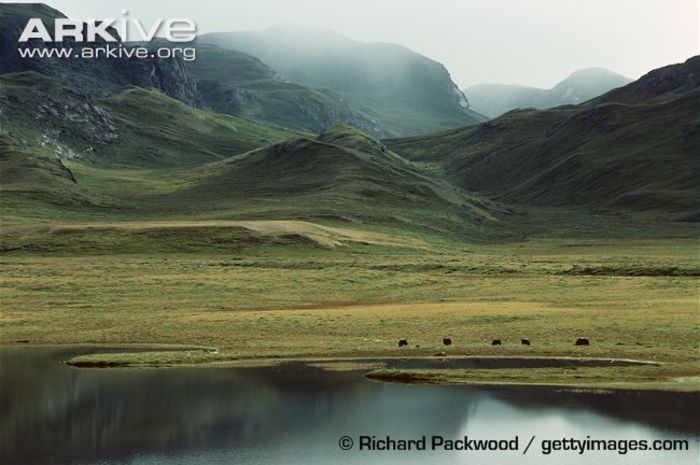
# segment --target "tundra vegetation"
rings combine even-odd
[[[58,18],[60,14],[46,5],[1,4],[0,31],[9,47],[0,48],[0,344],[154,345],[151,351],[89,355],[71,362],[99,366],[176,366],[185,364],[264,363],[300,357],[328,367],[353,367],[351,360],[394,357],[565,357],[643,360],[655,364],[487,369],[398,368],[382,361],[372,362],[372,379],[407,382],[560,384],[589,388],[700,389],[698,285],[698,185],[700,57],[652,71],[639,80],[578,105],[512,111],[487,122],[472,111],[442,65],[401,48],[380,46],[372,60],[397,57],[405,64],[392,71],[416,69],[398,94],[376,95],[394,75],[381,73],[363,89],[316,91],[327,83],[298,75],[299,84],[287,82],[257,58],[230,49],[244,38],[238,35],[215,36],[220,45],[203,46],[202,62],[190,69],[177,60],[148,63],[125,61],[16,61],[11,53],[26,17]],[[368,70],[364,45],[342,41],[357,74]],[[269,61],[287,69],[283,54],[270,52]],[[433,134],[411,135],[458,125],[468,125]],[[233,68],[246,75],[237,80],[228,79]],[[379,140],[371,135],[408,137]]]

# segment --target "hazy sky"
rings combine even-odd
[[[158,17],[187,17],[195,20],[200,33],[208,32],[259,29],[272,25],[287,23],[331,29],[358,40],[399,43],[445,64],[459,87],[485,82],[515,83],[549,88],[576,69],[599,65],[633,78],[662,65],[678,62],[700,52],[700,0],[330,0],[63,0],[50,0],[48,4],[77,19],[119,17],[124,8],[148,25]]]

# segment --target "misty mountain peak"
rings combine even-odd
[[[474,110],[491,117],[496,117],[508,111],[518,108],[530,108],[545,109],[567,104],[577,104],[599,96],[610,90],[630,83],[630,79],[601,67],[592,67],[575,71],[550,89],[545,89],[516,85],[492,84],[481,84],[470,87],[464,90]]]
[[[355,110],[371,119],[381,130],[382,137],[422,133],[481,122],[486,119],[471,110],[466,98],[453,81],[444,65],[400,45],[383,43],[363,43],[330,31],[285,25],[257,31],[205,34],[199,38],[200,42],[241,51],[257,57],[277,71],[289,82],[317,89],[327,89],[337,93]]]

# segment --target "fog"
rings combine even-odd
[[[120,18],[124,9],[147,25],[157,18],[184,17],[195,19],[199,33],[262,29],[277,24],[292,24],[330,29],[360,41],[398,43],[446,64],[454,81],[462,87],[485,82],[512,83],[549,88],[575,70],[593,66],[604,67],[634,79],[653,68],[680,61],[697,54],[700,47],[700,14],[697,0],[352,0],[186,0],[149,1],[137,0],[51,0],[48,4],[75,18]]]

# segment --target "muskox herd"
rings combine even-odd
[[[574,343],[574,345],[579,346],[589,346],[590,342],[589,338],[583,337],[579,337]],[[448,346],[452,345],[452,340],[449,336],[442,339],[443,345]],[[399,348],[403,347],[408,346],[408,339],[400,339],[398,343]],[[521,345],[528,346],[532,345],[530,339],[526,338],[521,338]],[[491,342],[491,346],[502,345],[502,339],[493,339]]]

